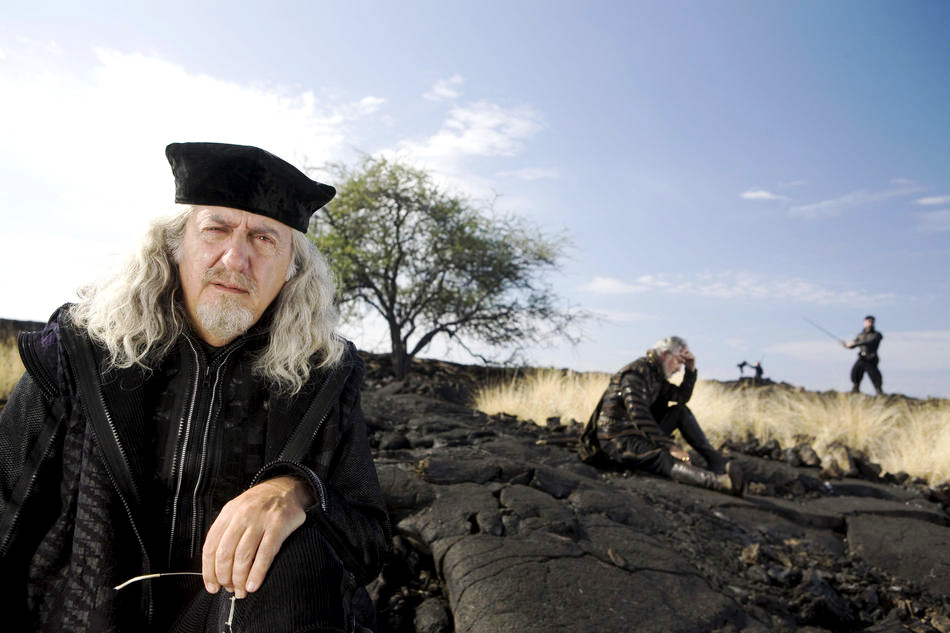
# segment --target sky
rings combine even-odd
[[[170,209],[175,189],[163,148],[172,141],[211,141],[258,145],[302,167],[355,162],[364,154],[393,156],[426,170],[448,191],[493,205],[570,242],[559,269],[547,277],[566,307],[591,313],[577,345],[564,342],[526,350],[532,365],[613,372],[668,334],[682,335],[696,354],[700,378],[735,379],[740,361],[762,361],[766,377],[815,390],[848,390],[855,353],[833,339],[853,339],[867,313],[877,316],[884,390],[919,397],[950,397],[950,5],[941,1],[598,1],[366,2],[279,1],[185,2],[38,2],[7,3],[0,24],[0,317],[41,321],[138,239],[149,219]],[[386,352],[387,334],[370,318],[343,329],[361,348]],[[472,363],[464,353],[436,340],[422,355]]]

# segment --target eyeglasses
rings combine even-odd
[[[162,577],[173,576],[184,576],[188,575],[197,576],[201,576],[202,572],[193,572],[185,571],[183,572],[170,572],[147,574],[134,577],[114,587],[114,590],[118,591],[136,582],[155,579]],[[232,625],[235,608],[236,595],[232,594],[230,598],[230,605],[228,617],[224,625],[224,631],[221,633],[233,633]]]

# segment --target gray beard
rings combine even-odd
[[[221,297],[218,301],[200,303],[196,309],[196,317],[200,324],[208,333],[217,338],[230,341],[244,333],[253,325],[253,313],[239,303],[236,299],[228,297]]]

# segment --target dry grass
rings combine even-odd
[[[751,434],[762,442],[775,438],[784,448],[804,440],[809,442],[820,456],[837,441],[863,452],[889,472],[904,471],[935,486],[950,480],[950,400],[909,401],[902,398],[873,398],[861,395],[805,392],[781,387],[733,389],[711,381],[698,381],[689,404],[713,444],[718,445],[728,437],[742,439]],[[475,407],[490,414],[502,412],[543,424],[548,417],[557,416],[564,420],[586,421],[610,379],[608,374],[588,374],[557,370],[538,370],[510,382],[481,390],[476,396]]]
[[[557,417],[566,423],[571,420],[586,421],[609,381],[609,375],[598,373],[580,373],[555,369],[538,369],[515,377],[509,381],[479,391],[476,395],[476,408],[489,414],[508,413],[544,426],[548,418]]]
[[[9,396],[13,388],[25,370],[22,364],[17,349],[15,337],[7,337],[0,341],[0,400],[5,401]]]

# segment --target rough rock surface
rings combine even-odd
[[[726,448],[754,478],[750,494],[741,499],[640,474],[602,472],[580,462],[570,448],[578,427],[543,428],[505,416],[488,416],[459,404],[473,381],[447,372],[443,363],[404,382],[378,378],[386,372],[371,362],[363,405],[372,430],[378,471],[395,527],[393,553],[383,573],[370,588],[378,610],[380,631],[492,633],[536,630],[562,633],[608,631],[721,633],[855,631],[887,633],[902,631],[950,633],[950,519],[947,490],[931,490],[921,483],[879,477],[873,468],[859,468],[863,456],[853,455],[852,477],[829,478],[804,447],[758,446],[752,439]]]

